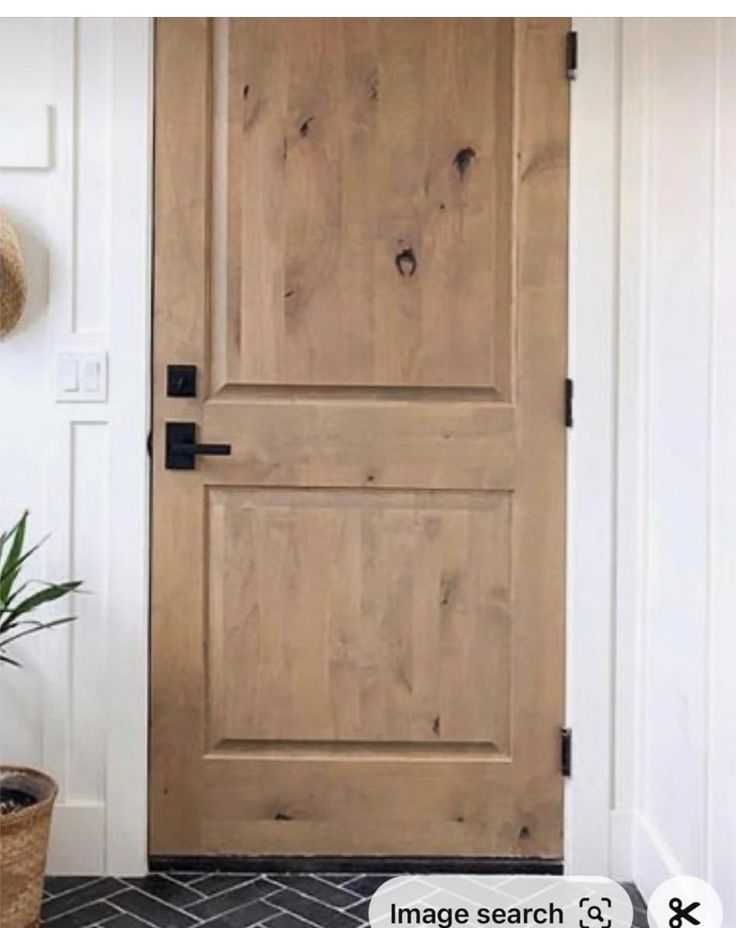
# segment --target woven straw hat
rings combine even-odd
[[[26,299],[27,287],[24,263],[17,236],[7,217],[0,210],[0,337],[6,335],[15,325],[20,317]]]

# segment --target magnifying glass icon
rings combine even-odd
[[[589,920],[596,920],[602,922],[604,921],[603,916],[602,910],[600,906],[593,905],[588,908],[586,915]]]

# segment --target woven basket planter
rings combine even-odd
[[[20,318],[26,298],[27,286],[23,258],[17,236],[7,217],[0,210],[0,337],[4,336],[13,328]]]
[[[20,810],[0,816],[0,920],[3,928],[32,928],[39,923],[52,810],[57,791],[56,783],[47,775],[29,768],[1,766],[3,785],[17,786],[36,797],[36,803]]]

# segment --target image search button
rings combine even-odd
[[[604,916],[603,908],[610,910],[612,906],[612,900],[607,897],[600,897],[597,905],[589,896],[585,896],[580,899],[579,904],[580,908],[585,912],[585,917],[581,917],[579,921],[579,928],[595,928],[596,922],[599,928],[611,928],[612,923],[610,917]]]

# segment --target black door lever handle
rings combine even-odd
[[[188,443],[180,443],[172,445],[172,451],[176,454],[187,454],[217,456],[226,456],[231,454],[231,445],[227,444],[198,443],[192,444]]]
[[[231,454],[231,445],[219,443],[196,443],[196,424],[192,422],[167,422],[166,427],[166,446],[165,465],[166,469],[191,470],[195,469],[196,455],[227,456]]]

